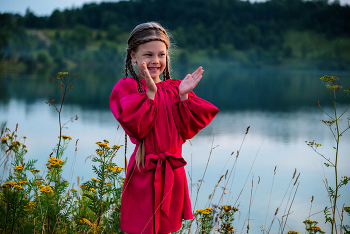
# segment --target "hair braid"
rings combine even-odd
[[[164,39],[152,37],[144,39],[134,42],[132,45],[132,48],[133,52],[135,47],[136,49],[139,45],[144,44],[148,42],[155,41],[159,41],[163,42],[166,46],[166,49],[168,49],[168,47],[167,43]],[[131,49],[131,46],[128,47]]]
[[[128,69],[128,64],[131,60],[131,57],[129,53],[128,53],[126,58],[125,61],[125,77],[128,77],[128,71],[129,67]]]
[[[166,66],[163,72],[163,80],[166,80],[171,79],[169,68],[169,57],[167,54],[166,61]]]
[[[135,32],[131,35],[128,41],[129,42],[138,35],[147,30],[158,30],[160,31],[167,36],[168,36],[166,31],[163,29],[159,27],[154,27],[155,26],[151,27],[146,27]]]

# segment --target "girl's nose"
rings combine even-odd
[[[152,63],[157,64],[159,63],[159,60],[157,56],[155,56],[152,61]]]

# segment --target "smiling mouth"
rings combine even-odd
[[[148,67],[148,70],[152,72],[158,71],[159,69],[159,67]]]

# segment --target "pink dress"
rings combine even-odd
[[[182,228],[182,219],[193,219],[185,170],[186,161],[182,157],[182,144],[196,135],[200,130],[208,125],[218,112],[218,108],[206,101],[198,97],[191,91],[186,101],[180,101],[178,93],[178,87],[181,81],[172,79],[156,83],[157,91],[154,100],[149,99],[145,93],[138,93],[136,81],[131,78],[122,78],[114,87],[110,99],[110,107],[112,112],[132,141],[136,146],[134,151],[129,161],[121,202],[121,230],[128,233],[141,233],[146,234],[175,232]],[[144,138],[146,153],[145,168],[138,169],[135,163],[135,155],[141,138]],[[146,92],[145,81],[141,80],[142,86]]]

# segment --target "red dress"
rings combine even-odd
[[[138,93],[136,81],[131,78],[122,78],[114,87],[110,99],[110,107],[114,115],[136,147],[130,159],[123,189],[121,204],[121,230],[128,233],[141,233],[146,234],[175,232],[182,228],[182,219],[193,219],[185,170],[186,161],[182,157],[182,145],[186,139],[192,139],[200,130],[208,125],[218,112],[218,108],[206,101],[197,97],[191,90],[186,101],[180,101],[178,91],[180,80],[171,79],[157,83],[157,92],[153,101],[148,98],[145,93]],[[146,151],[145,168],[138,169],[135,163],[135,155],[140,141],[143,137]],[[141,80],[142,86],[146,92],[145,80]]]

